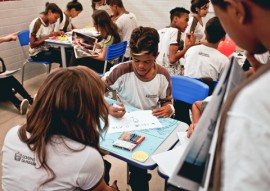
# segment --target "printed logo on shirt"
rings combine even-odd
[[[157,98],[159,96],[155,95],[152,95],[146,94],[146,98]]]
[[[14,156],[14,160],[20,162],[26,163],[34,166],[36,165],[35,158],[30,156],[24,155],[19,152],[16,152]]]
[[[202,52],[197,53],[202,56],[209,57],[210,57],[210,55]]]

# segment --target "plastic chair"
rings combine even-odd
[[[123,57],[124,53],[125,55],[127,45],[127,41],[125,41],[115,44],[113,44],[107,47],[106,55],[105,60],[103,74],[104,75],[106,71],[107,67],[107,62],[111,60],[113,60],[122,56]]]
[[[175,75],[171,75],[172,85],[172,95],[175,100],[174,104],[176,112],[175,118],[188,124],[190,124],[191,123],[189,113],[189,109],[191,109],[191,105],[196,101],[205,99],[208,95],[209,91],[209,86],[202,82],[193,78],[190,78],[185,76]]]
[[[29,45],[30,39],[30,33],[28,29],[21,31],[18,35],[18,40],[19,38],[20,45],[22,48],[23,53],[25,58],[25,62],[23,63],[22,70],[22,78],[21,82],[23,86],[24,78],[24,74],[25,66],[27,63],[31,63],[40,64],[44,65],[47,71],[47,73],[49,73],[50,67],[51,62],[45,61],[35,61],[30,57],[27,55],[26,54],[24,48],[25,46]]]

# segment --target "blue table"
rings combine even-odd
[[[178,141],[177,132],[182,131],[186,131],[188,125],[182,122],[169,118],[161,118],[158,120],[162,123],[162,128],[154,129],[148,129],[137,131],[131,132],[136,134],[145,136],[145,140],[138,146],[132,151],[129,151],[112,146],[114,142],[122,133],[105,134],[104,140],[101,140],[100,145],[101,148],[106,151],[111,155],[128,163],[143,169],[147,169],[152,170],[158,165],[152,160],[151,155],[152,155],[166,151],[172,148]],[[144,162],[142,162],[132,159],[132,154],[137,151],[143,151],[147,153],[150,157]],[[125,106],[127,111],[131,112],[138,109],[129,106]],[[114,100],[108,99],[106,97],[106,101],[111,104],[115,102]]]

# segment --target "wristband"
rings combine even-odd
[[[169,116],[170,117],[175,114],[175,109],[173,105],[171,104],[166,105],[169,106],[171,108],[172,112]]]

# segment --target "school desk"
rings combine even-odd
[[[113,146],[114,141],[119,137],[122,133],[105,134],[104,139],[100,141],[100,147],[111,155],[117,158],[135,166],[140,168],[145,169],[153,170],[157,165],[153,159],[152,161],[151,155],[163,152],[168,150],[172,148],[178,141],[177,132],[182,131],[187,131],[188,125],[182,122],[169,118],[159,118],[160,123],[161,122],[162,126],[161,128],[153,129],[148,129],[137,131],[133,131],[131,132],[140,135],[145,136],[145,140],[132,151],[130,151]],[[143,151],[147,153],[149,157],[146,161],[142,162],[132,159],[132,154],[138,151]],[[126,110],[129,112],[139,109],[129,106],[125,105]],[[110,104],[116,103],[114,102],[116,101],[106,98],[106,101]]]
[[[65,41],[59,40],[56,38],[54,39],[49,39],[45,40],[45,43],[48,44],[58,46],[60,47],[61,55],[62,64],[63,68],[66,68],[67,66],[66,61],[66,57],[65,48],[68,47],[72,47],[72,43],[69,41]]]

